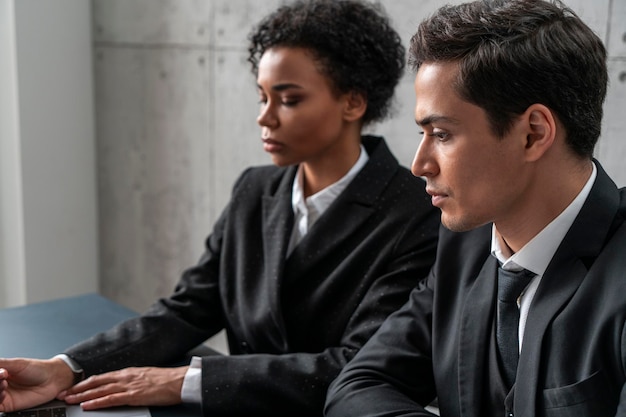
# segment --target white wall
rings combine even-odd
[[[0,290],[0,306],[9,306],[96,291],[98,282],[97,210],[95,169],[90,4],[82,0],[56,0],[52,2],[33,0],[0,0],[0,43],[2,55],[0,62],[0,122],[0,147],[2,164],[0,170]]]
[[[25,287],[22,285],[24,272],[23,232],[21,187],[19,177],[21,169],[19,153],[19,131],[17,113],[18,104],[17,99],[17,77],[15,44],[14,7],[13,1],[5,0],[0,0],[0,183],[0,307],[8,304],[10,300],[23,300]]]

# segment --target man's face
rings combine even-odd
[[[490,222],[511,221],[520,215],[517,203],[523,201],[530,178],[530,173],[524,171],[524,149],[526,145],[526,133],[521,122],[515,121],[509,133],[502,138],[497,137],[492,131],[485,112],[482,108],[463,100],[454,89],[458,69],[456,63],[425,63],[419,69],[414,83],[416,96],[415,119],[423,131],[423,138],[417,150],[412,166],[413,175],[422,176],[427,180],[427,191],[432,197],[432,204],[442,210],[442,224],[454,231],[467,231]]]

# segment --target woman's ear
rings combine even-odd
[[[345,98],[344,119],[351,122],[356,121],[362,118],[367,108],[367,100],[363,94],[355,92],[350,92],[345,94]]]
[[[527,125],[528,131],[526,139],[526,159],[530,161],[538,160],[555,142],[557,125],[556,119],[552,111],[544,105],[540,104],[532,104],[526,111],[524,116],[527,120]]]

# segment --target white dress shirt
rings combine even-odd
[[[517,270],[526,269],[536,274],[519,298],[518,303],[520,310],[520,318],[518,331],[519,339],[519,348],[521,352],[526,321],[531,303],[543,275],[563,239],[579,213],[591,190],[597,174],[595,163],[589,179],[581,191],[568,207],[515,254],[507,259],[503,253],[499,242],[496,236],[496,230],[495,223],[492,229],[491,252],[498,260],[502,264],[502,268],[506,270]]]
[[[297,174],[293,183],[292,196],[292,206],[294,214],[294,226],[287,253],[291,252],[318,219],[343,191],[363,167],[367,162],[369,158],[362,144],[360,155],[357,161],[348,172],[341,179],[316,193],[304,199],[302,166],[299,167]]]
[[[288,248],[288,255],[293,250],[318,219],[343,191],[365,165],[369,159],[365,147],[361,145],[359,158],[346,175],[331,185],[304,199],[302,166],[299,167],[293,183],[292,194],[292,206],[294,214],[294,225]],[[193,357],[183,382],[181,397],[183,402],[190,403],[201,403],[202,399],[201,386],[202,377],[201,372],[201,357]]]

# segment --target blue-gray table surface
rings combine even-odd
[[[10,308],[0,309],[0,357],[16,357],[49,358],[61,352],[70,346],[137,314],[137,313],[97,294],[88,294]],[[152,417],[189,417],[201,415],[198,407],[181,405],[172,407],[150,407]]]

